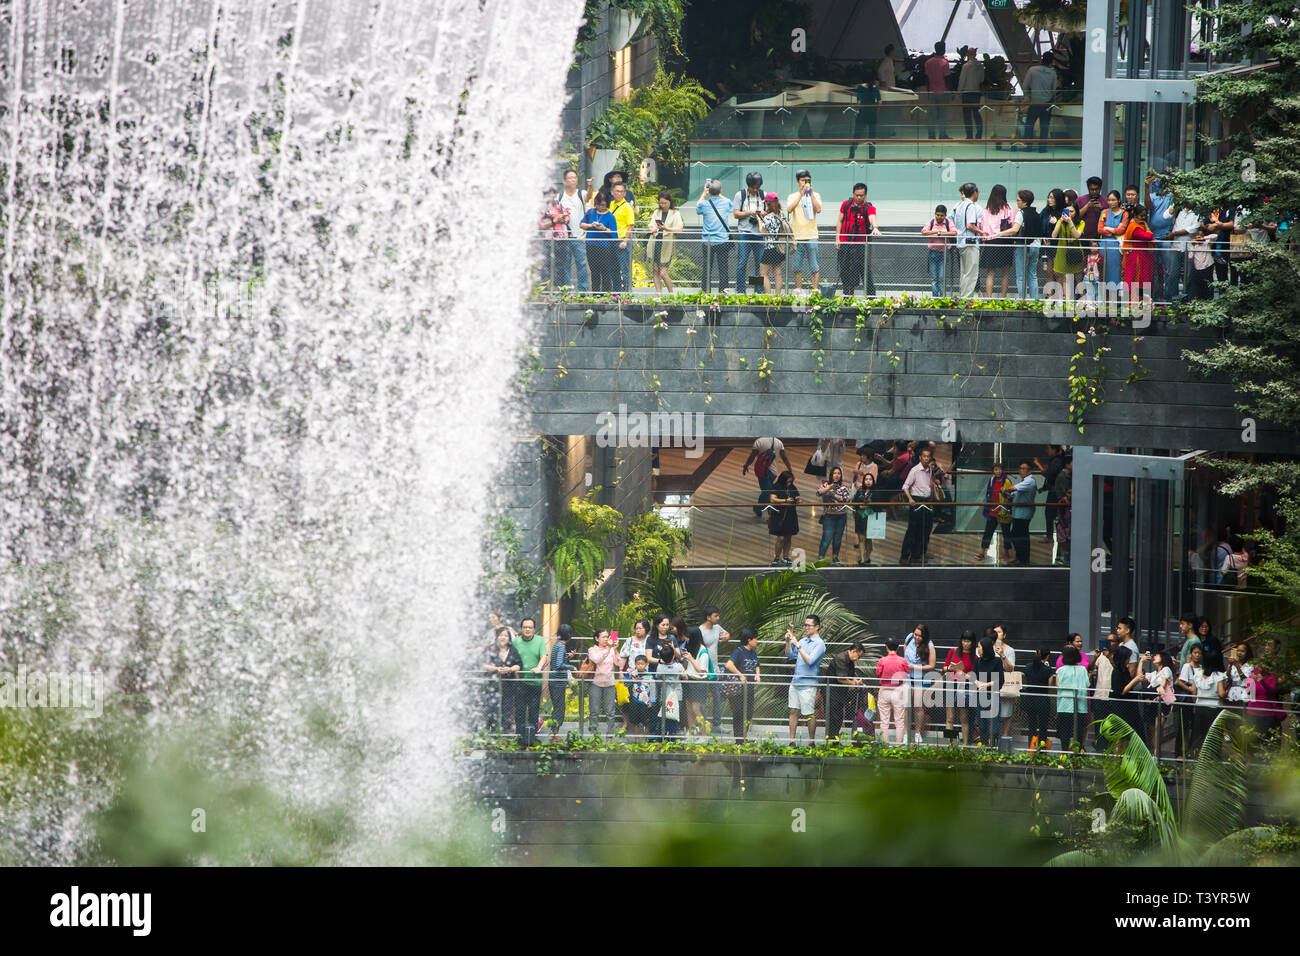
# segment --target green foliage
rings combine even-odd
[[[1187,784],[1181,813],[1176,815],[1160,768],[1142,740],[1129,724],[1113,713],[1100,722],[1099,734],[1108,744],[1105,778],[1107,790],[1114,803],[1101,835],[1076,841],[1077,850],[1056,858],[1053,865],[1120,864],[1135,858],[1181,864],[1193,862],[1210,844],[1231,834],[1241,823],[1246,800],[1246,750],[1248,735],[1239,731],[1240,717],[1223,709],[1210,727]]]
[[[572,623],[577,635],[587,637],[594,636],[598,630],[604,628],[618,633],[620,640],[632,635],[636,621],[647,617],[649,611],[640,601],[630,600],[612,609],[606,602],[597,600],[583,603],[575,613]]]
[[[677,527],[664,520],[656,509],[650,508],[628,522],[626,537],[627,541],[624,567],[626,578],[647,578],[661,564],[671,564],[674,559],[683,555],[690,542],[690,532],[686,529]]]
[[[667,614],[670,618],[682,617],[689,621],[698,621],[698,606],[673,573],[670,564],[661,561],[647,577],[628,579],[628,590],[634,593],[638,602],[653,613]]]
[[[802,570],[790,568],[773,573],[747,577],[734,587],[729,587],[709,602],[726,610],[725,618],[733,635],[742,627],[754,627],[762,644],[774,645],[763,650],[775,653],[778,642],[783,649],[783,636],[789,623],[794,622],[796,635],[803,634],[800,625],[806,615],[817,614],[821,619],[820,633],[825,640],[833,642],[851,641],[867,636],[867,623],[828,591],[815,563]]]
[[[666,72],[660,67],[652,84],[634,90],[629,100],[611,103],[589,126],[587,136],[589,144],[598,148],[619,150],[621,163],[628,169],[638,168],[643,158],[650,156],[667,165],[680,165],[685,161],[692,132],[696,123],[707,115],[712,97],[696,80]]]
[[[608,548],[621,540],[622,516],[615,508],[594,503],[591,499],[601,489],[597,486],[583,498],[571,498],[568,508],[547,533],[547,562],[555,574],[559,595],[565,595],[577,588],[581,598],[599,578],[606,566]]]
[[[1274,68],[1212,74],[1198,81],[1198,101],[1213,106],[1225,117],[1225,157],[1192,170],[1170,172],[1167,177],[1176,197],[1205,212],[1225,200],[1249,207],[1253,221],[1294,222],[1300,212],[1300,170],[1294,160],[1300,152],[1300,20],[1295,3],[1278,0],[1231,0],[1215,7],[1218,40],[1212,50],[1219,61],[1277,62]],[[1275,243],[1250,247],[1251,259],[1235,261],[1243,277],[1238,287],[1223,286],[1217,299],[1196,303],[1190,321],[1221,334],[1221,342],[1206,351],[1183,356],[1196,369],[1230,378],[1239,395],[1241,412],[1300,431],[1300,301],[1294,293],[1300,274],[1300,253]],[[1250,576],[1283,594],[1293,608],[1263,630],[1295,645],[1300,634],[1295,622],[1300,603],[1300,465],[1292,463],[1221,464],[1229,479],[1220,490],[1229,495],[1260,493],[1276,495],[1282,536],[1257,535],[1263,560]]]
[[[486,547],[484,551],[483,586],[487,591],[508,594],[518,608],[526,607],[539,590],[542,578],[542,570],[522,554],[522,537],[517,523],[507,516],[497,513],[490,519]]]
[[[906,760],[955,766],[962,765],[1009,765],[1068,770],[1102,770],[1109,759],[1092,755],[1045,751],[1007,754],[982,748],[910,746],[894,746],[856,732],[849,746],[821,743],[814,746],[788,746],[781,737],[743,743],[726,742],[715,738],[707,742],[649,742],[629,740],[621,733],[606,739],[597,736],[581,737],[572,732],[564,741],[545,741],[539,738],[526,752],[552,755],[656,753],[733,756],[751,755],[811,758],[819,760]],[[515,738],[499,738],[485,735],[461,740],[461,750],[488,750],[514,752],[523,750]]]
[[[610,9],[624,11],[647,19],[658,46],[658,54],[661,60],[666,53],[679,51],[682,24],[685,14],[686,0],[586,0],[584,8],[584,21],[578,32],[575,45],[575,53],[580,57],[590,51],[598,32],[601,15],[607,5]]]

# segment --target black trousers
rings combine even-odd
[[[1062,751],[1068,751],[1072,741],[1079,740],[1082,747],[1082,740],[1088,720],[1087,713],[1058,712],[1058,718],[1057,727],[1060,744]]]
[[[864,271],[866,275],[864,290],[865,295],[872,296],[876,295],[873,279],[865,267],[867,243],[848,243],[837,247],[836,252],[841,285],[846,296],[851,296],[856,288],[864,285]]]
[[[1011,530],[1011,538],[1017,561],[1026,564],[1030,562],[1030,534],[1029,527],[1031,518],[1013,518]]]
[[[980,102],[981,94],[977,92],[961,92],[963,116],[966,138],[983,138],[983,125],[982,114],[980,110]]]
[[[1045,141],[1049,136],[1049,129],[1051,117],[1049,110],[1050,104],[1032,104],[1028,106],[1023,137],[1026,141],[1031,138],[1035,123],[1039,124],[1040,151],[1046,151]]]
[[[843,685],[830,684],[825,688],[826,700],[826,739],[838,736],[842,726],[847,725],[850,737],[856,724],[857,710],[857,688]]]
[[[915,501],[926,503],[927,507],[915,506],[910,509],[908,525],[900,551],[900,562],[923,559],[926,555],[934,521],[934,512],[929,503],[932,498],[913,496]]]
[[[755,685],[751,679],[741,682],[739,691],[733,693],[729,700],[732,712],[733,736],[738,742],[744,740],[746,735],[746,723],[753,719]]]
[[[558,734],[565,718],[567,682],[564,678],[556,679],[553,675],[549,683],[549,694],[552,706],[550,718],[554,725],[553,733]]]
[[[516,728],[522,747],[531,746],[535,740],[540,713],[542,687],[540,683],[522,683],[516,688],[514,709]]]
[[[730,270],[729,265],[730,259],[731,243],[728,241],[723,243],[705,244],[705,268],[702,283],[702,291],[708,292],[712,286],[713,278],[717,278],[718,292],[728,287]]]
[[[995,532],[999,529],[1000,525],[996,517],[988,517],[986,521],[985,527],[981,541],[981,551],[986,551],[991,543]],[[1005,550],[1005,543],[1003,547]]]
[[[618,275],[616,253],[616,247],[589,243],[586,250],[589,268],[591,275],[593,291],[617,291]]]
[[[1041,743],[1049,739],[1049,721],[1051,700],[1047,698],[1024,698],[1024,710],[1027,721],[1026,733],[1030,738],[1037,737]]]

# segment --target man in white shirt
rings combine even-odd
[[[962,199],[954,209],[952,218],[957,234],[956,242],[960,266],[959,294],[962,298],[974,296],[978,280],[979,252],[978,242],[984,237],[980,227],[981,211],[977,203],[979,192],[975,184],[967,182],[961,186]]]
[[[1186,261],[1192,238],[1195,234],[1202,220],[1192,209],[1189,203],[1184,202],[1182,209],[1178,212],[1169,235],[1171,255],[1171,270],[1179,277],[1186,275]]]
[[[928,549],[928,544],[935,517],[932,504],[934,482],[936,478],[932,450],[927,446],[920,450],[920,462],[910,470],[902,489],[912,506],[907,530],[901,547],[899,564],[904,565],[914,562],[924,564]]]
[[[1039,152],[1046,152],[1046,140],[1049,134],[1050,116],[1050,108],[1057,89],[1057,75],[1053,63],[1053,55],[1050,51],[1043,54],[1042,63],[1027,71],[1023,85],[1027,109],[1023,138],[1028,146],[1035,123],[1039,123]]]
[[[966,56],[958,79],[958,93],[963,105],[962,109],[966,138],[983,139],[983,120],[980,109],[981,92],[985,77],[984,65],[977,59],[977,48],[971,46],[965,50]]]
[[[889,42],[884,48],[884,53],[876,69],[881,91],[896,88],[896,67],[894,59],[895,45]]]
[[[1132,617],[1124,617],[1119,619],[1115,629],[1121,646],[1128,648],[1133,662],[1137,662],[1140,656],[1137,643],[1134,638],[1136,623]]]
[[[708,605],[703,608],[704,621],[700,626],[702,638],[716,672],[722,669],[719,656],[720,644],[730,639],[730,634],[720,625],[720,614],[716,606]],[[712,700],[712,722],[714,727],[721,726],[721,695],[719,686],[716,680],[710,682],[709,690]]]
[[[576,171],[570,170],[564,174],[564,189],[559,198],[559,204],[568,214],[569,238],[561,241],[561,255],[558,270],[561,285],[574,285],[579,292],[589,291],[590,285],[584,237],[576,225],[582,221],[587,208],[584,195],[578,188],[578,176]],[[575,270],[570,274],[570,261]]]
[[[753,463],[760,490],[758,505],[753,509],[756,517],[760,519],[764,517],[762,506],[766,505],[771,499],[771,492],[775,485],[776,478],[779,473],[774,466],[778,456],[787,470],[793,471],[781,441],[773,437],[755,439],[750,453],[742,468],[743,477]]]

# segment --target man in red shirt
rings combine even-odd
[[[868,236],[881,236],[876,221],[876,208],[866,200],[868,186],[860,182],[854,185],[851,199],[843,201],[840,208],[836,237],[838,265],[845,296],[852,297],[855,288],[863,283]],[[875,290],[871,277],[867,273],[865,291],[866,296],[875,296]]]
[[[950,68],[945,56],[946,46],[942,40],[935,43],[935,54],[927,59],[924,64],[930,101],[930,109],[927,117],[930,138],[950,139],[946,132],[946,104],[949,100],[948,83]]]
[[[892,716],[895,724],[895,740],[898,745],[905,745],[904,714],[906,703],[906,677],[910,668],[906,660],[898,655],[899,640],[889,637],[886,641],[887,653],[877,663],[875,673],[880,682],[877,698],[877,710],[880,722],[879,730],[882,741],[887,742],[889,724]]]

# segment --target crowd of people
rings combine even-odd
[[[888,512],[905,507],[908,521],[897,564],[928,564],[931,534],[951,532],[955,527],[953,477],[935,462],[935,444],[927,441],[867,441],[856,445],[858,461],[849,475],[842,462],[847,445],[845,439],[821,439],[802,472],[810,477],[808,498],[822,503],[818,560],[828,557],[837,566],[851,517],[857,566],[872,566],[876,543],[885,539]],[[1030,527],[1040,494],[1044,495],[1046,540],[1057,543],[1057,562],[1066,564],[1069,556],[1072,459],[1064,445],[1049,445],[1046,465],[1036,458],[1018,463],[1018,479],[1005,476],[1002,463],[996,461],[984,490],[982,517],[986,520],[976,561],[984,562],[996,534],[1000,539],[1002,562],[1030,565]],[[793,539],[801,532],[798,507],[804,501],[782,439],[766,435],[755,440],[741,470],[744,476],[752,468],[760,489],[753,510],[757,519],[766,521],[774,544],[771,566],[790,566]]]
[[[1090,176],[1083,196],[1072,189],[1052,188],[1041,200],[1028,188],[1011,195],[1004,184],[994,184],[983,202],[977,183],[962,183],[952,210],[941,203],[921,226],[931,294],[939,298],[949,292],[949,267],[957,269],[955,292],[961,296],[1113,300],[1129,303],[1210,298],[1215,280],[1237,284],[1240,262],[1251,253],[1246,241],[1262,244],[1289,238],[1289,223],[1275,221],[1266,208],[1255,212],[1228,199],[1201,210],[1180,202],[1154,172],[1143,183],[1105,192],[1102,178]],[[824,207],[808,169],[796,171],[796,190],[785,197],[764,189],[760,172],[747,173],[744,187],[728,199],[719,180],[707,179],[695,207],[700,227],[689,236],[699,243],[700,287],[705,291],[760,290],[775,295],[819,289],[822,275],[818,219]],[[656,292],[675,292],[670,266],[686,235],[683,217],[668,189],[658,193],[658,206],[641,226],[622,171],[610,172],[603,187],[592,195],[578,189],[577,173],[568,172],[562,190],[551,191],[539,226],[551,243],[547,263],[550,281],[585,291],[629,291],[632,287],[632,245],[644,242],[646,268]],[[837,284],[845,296],[877,294],[866,245],[883,237],[878,209],[868,198],[868,186],[860,181],[838,205],[834,237]]]
[[[742,628],[734,640],[710,605],[697,625],[663,615],[637,621],[626,638],[601,628],[583,649],[569,625],[560,625],[553,639],[539,636],[532,618],[522,620],[517,634],[493,613],[489,638],[481,647],[487,680],[481,683],[482,722],[489,732],[517,734],[522,746],[530,746],[548,723],[555,737],[566,722],[568,693],[583,695],[589,728],[603,737],[618,729],[634,740],[689,740],[724,735],[722,707],[731,710],[731,738],[746,740],[756,715],[755,692],[766,676],[778,700],[764,716],[771,722],[784,695],[790,744],[797,744],[802,724],[811,744],[822,725],[826,741],[861,732],[898,745],[938,742],[991,747],[1023,736],[1030,752],[1107,747],[1092,727],[1109,713],[1123,718],[1157,754],[1194,758],[1216,716],[1226,708],[1242,716],[1262,739],[1276,738],[1289,718],[1288,691],[1266,661],[1277,661],[1275,640],[1262,639],[1258,661],[1250,639],[1223,646],[1207,618],[1183,614],[1178,641],[1139,650],[1136,621],[1123,616],[1100,646],[1088,651],[1080,634],[1070,634],[1063,645],[1018,655],[1003,624],[963,630],[943,656],[924,623],[901,639],[889,638],[873,664],[858,670],[869,648],[858,640],[831,654],[816,614],[806,615],[799,635],[793,622],[786,629],[780,664],[764,675],[755,630]],[[551,702],[549,717],[541,714],[544,684]]]

